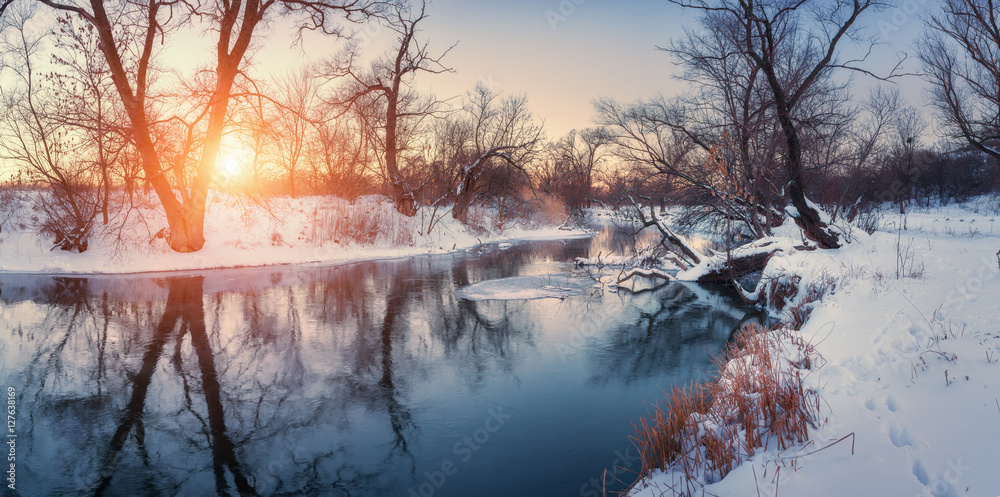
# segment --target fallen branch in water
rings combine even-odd
[[[640,276],[654,278],[660,278],[669,281],[674,280],[674,277],[664,271],[653,268],[645,269],[647,268],[631,268],[617,280],[616,284],[620,284],[635,276]]]

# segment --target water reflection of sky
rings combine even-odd
[[[747,311],[716,290],[675,284],[640,294],[617,294],[598,289],[563,299],[473,302],[456,298],[455,288],[492,278],[574,271],[570,260],[615,246],[606,234],[594,240],[532,242],[476,254],[427,257],[333,267],[233,270],[151,277],[62,278],[6,275],[0,277],[0,378],[19,392],[19,483],[24,495],[409,495],[409,490],[437,495],[578,495],[621,455],[628,455],[630,426],[670,382],[704,378],[711,352],[717,352]]]

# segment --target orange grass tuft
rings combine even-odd
[[[683,388],[673,385],[667,399],[656,404],[653,411],[636,426],[633,438],[642,461],[638,482],[648,477],[656,469],[675,470],[683,475],[683,484],[671,487],[675,495],[692,495],[701,487],[719,480],[761,448],[785,449],[808,440],[808,429],[817,425],[819,401],[816,392],[803,387],[801,371],[810,369],[817,356],[811,345],[787,328],[768,329],[751,324],[741,329],[723,357],[715,359],[719,366],[715,381]]]

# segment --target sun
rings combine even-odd
[[[245,166],[240,158],[232,154],[227,153],[222,156],[220,162],[220,172],[226,177],[231,179],[240,175],[245,170]]]
[[[218,162],[217,173],[221,179],[229,181],[237,180],[245,174],[248,168],[248,155],[245,150],[239,147],[231,147],[223,146],[220,151]]]

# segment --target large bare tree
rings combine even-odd
[[[72,119],[76,100],[67,100],[60,91],[61,81],[43,77],[39,68],[45,38],[29,25],[35,10],[34,5],[20,4],[7,13],[11,36],[0,39],[0,62],[15,71],[0,71],[4,84],[0,89],[0,159],[28,174],[26,179],[47,189],[36,202],[36,207],[43,214],[42,230],[54,236],[54,246],[62,249],[83,252],[87,250],[94,220],[101,203],[97,189],[91,186],[100,185],[100,177],[91,166],[96,153],[78,138],[87,134],[85,127],[93,122]],[[79,88],[87,94],[89,88]]]
[[[338,37],[343,31],[335,20],[342,16],[351,21],[360,21],[379,11],[387,2],[376,0],[223,0],[206,4],[179,0],[144,0],[133,2],[106,0],[38,0],[43,4],[57,10],[76,14],[94,27],[100,38],[100,49],[108,64],[114,84],[131,125],[133,143],[139,154],[146,181],[155,191],[164,209],[169,226],[168,243],[173,250],[180,252],[198,251],[204,244],[204,218],[208,191],[218,159],[233,88],[244,67],[247,52],[258,30],[281,13],[302,14],[300,28],[318,30]],[[183,169],[183,164],[169,164],[161,157],[156,142],[155,123],[151,114],[150,80],[156,48],[185,19],[207,24],[207,31],[215,33],[216,57],[209,99],[203,114],[205,122],[199,157],[188,180],[181,184],[167,172],[171,169]]]
[[[925,78],[931,85],[932,101],[937,110],[942,128],[954,137],[965,140],[975,148],[1000,160],[1000,48],[1000,7],[991,0],[942,0],[942,14],[927,19],[928,33],[918,42],[918,56],[923,64]]]
[[[275,105],[275,111],[270,123],[276,136],[274,142],[278,165],[286,171],[288,180],[287,186],[289,195],[295,196],[297,191],[296,178],[303,176],[303,167],[306,161],[306,150],[308,141],[313,138],[315,121],[312,117],[319,101],[317,97],[317,83],[308,70],[303,69],[285,76],[277,81],[279,105]],[[300,184],[297,190],[301,190]]]
[[[783,161],[786,175],[784,190],[792,204],[788,211],[807,236],[822,248],[838,248],[841,243],[839,235],[824,221],[819,210],[805,198],[804,188],[803,125],[799,112],[811,93],[834,71],[841,68],[862,70],[850,61],[842,62],[837,59],[838,50],[845,41],[860,41],[856,24],[866,12],[883,8],[885,4],[877,0],[836,0],[830,1],[806,0],[670,0],[675,4],[703,12],[709,16],[722,16],[730,20],[740,40],[739,50],[747,57],[766,83],[765,87],[785,142]]]
[[[599,127],[580,130],[571,130],[567,135],[551,144],[551,161],[555,169],[549,173],[555,173],[556,177],[551,179],[551,183],[564,187],[561,196],[573,212],[590,206],[594,196],[595,173],[599,173],[601,167],[606,160],[612,139],[611,133],[605,128]]]
[[[438,55],[432,55],[426,42],[421,43],[417,36],[419,32],[418,25],[427,18],[426,3],[422,3],[418,12],[400,4],[394,6],[393,12],[386,17],[388,26],[397,36],[393,48],[384,56],[372,62],[366,70],[357,69],[355,62],[356,50],[352,49],[328,64],[326,74],[334,79],[347,78],[349,84],[337,101],[347,109],[352,109],[359,101],[370,100],[374,96],[379,106],[380,118],[384,119],[382,139],[383,163],[394,203],[398,211],[407,216],[413,216],[416,212],[414,185],[409,184],[400,167],[400,153],[404,147],[403,135],[413,131],[414,123],[434,114],[438,110],[440,102],[434,99],[419,99],[412,87],[415,76],[420,72],[435,74],[451,72],[451,68],[444,66],[441,61],[451,48]]]

